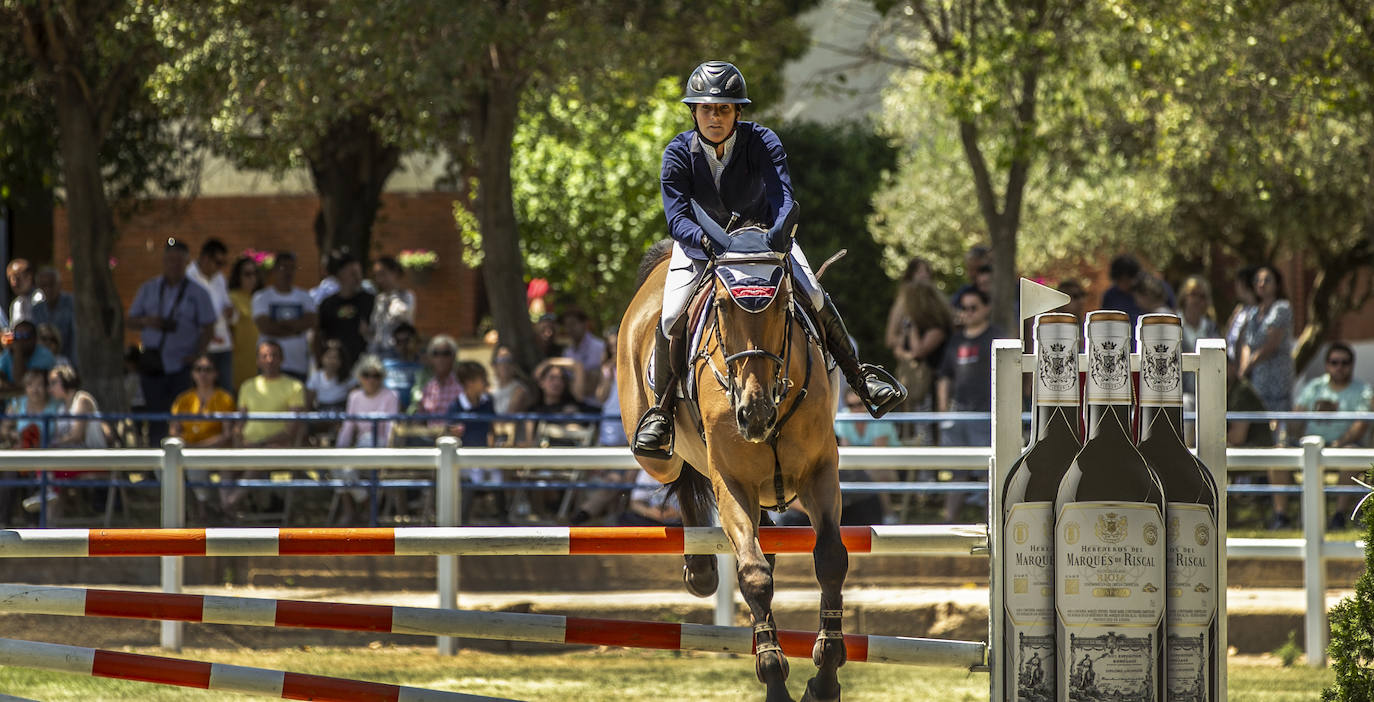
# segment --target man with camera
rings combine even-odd
[[[163,250],[163,274],[144,283],[137,292],[128,313],[127,325],[140,330],[142,350],[139,363],[139,373],[147,410],[160,413],[169,412],[175,397],[190,385],[189,364],[198,355],[205,352],[212,335],[217,315],[208,292],[201,286],[191,282],[186,276],[190,250],[184,242],[169,238]],[[167,421],[149,422],[149,441],[157,446],[167,434]]]

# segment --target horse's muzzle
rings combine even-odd
[[[775,427],[778,416],[776,405],[764,397],[760,396],[754,400],[742,403],[737,407],[736,418],[740,434],[745,440],[756,443],[765,442]]]

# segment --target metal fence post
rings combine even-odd
[[[437,474],[436,479],[436,527],[458,527],[461,523],[461,490],[457,456],[459,442],[456,437],[447,436],[438,438]],[[437,555],[437,583],[440,609],[456,609],[459,584],[459,572],[458,555]],[[443,655],[456,655],[458,640],[450,636],[439,636],[437,640],[438,654]]]
[[[1305,645],[1308,663],[1320,667],[1325,666],[1327,640],[1325,563],[1324,558],[1325,521],[1324,484],[1321,457],[1323,442],[1321,437],[1309,435],[1302,438],[1302,507],[1304,538],[1304,585],[1306,597],[1305,630]]]
[[[162,443],[163,454],[161,461],[161,523],[163,528],[181,528],[185,526],[185,486],[182,453],[184,442],[178,438],[165,438]],[[162,591],[168,593],[181,593],[183,584],[183,556],[162,556],[161,560],[161,579]],[[162,621],[160,643],[163,649],[175,652],[181,651],[183,643],[183,627],[181,621]]]
[[[994,339],[992,364],[993,383],[992,392],[992,454],[988,466],[988,515],[990,572],[988,634],[985,663],[989,666],[990,701],[997,702],[1004,700],[1005,676],[1009,674],[1000,660],[1003,638],[1003,621],[1004,599],[1001,554],[1001,487],[1006,473],[1022,450],[1023,427],[1021,415],[1024,359],[1020,339]]]
[[[1197,343],[1198,365],[1196,372],[1197,417],[1196,422],[1197,453],[1212,472],[1217,489],[1217,547],[1218,569],[1217,594],[1217,700],[1227,700],[1228,663],[1226,653],[1229,638],[1228,613],[1227,528],[1227,501],[1228,471],[1226,445],[1226,352],[1225,341],[1221,339],[1199,339]],[[1185,359],[1185,366],[1191,365]]]
[[[716,555],[718,571],[718,580],[714,616],[714,625],[719,626],[734,626],[735,605],[734,600],[737,578],[735,560],[733,554],[721,553]]]

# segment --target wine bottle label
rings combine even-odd
[[[1217,611],[1218,546],[1212,511],[1203,504],[1170,502],[1168,506],[1168,525],[1166,533],[1168,598],[1166,619],[1168,623],[1167,654],[1168,699],[1207,701],[1210,688],[1210,628]]]
[[[1085,390],[1086,399],[1089,403],[1106,404],[1129,404],[1132,398],[1131,394],[1129,352],[1130,330],[1127,322],[1101,321],[1090,324],[1088,343],[1089,366]]]
[[[1153,504],[1129,502],[1071,502],[1061,509],[1055,526],[1057,618],[1064,631],[1058,644],[1059,701],[1115,700],[1156,699],[1157,666],[1163,643],[1158,637],[1165,610],[1165,532],[1160,510]]]
[[[1182,375],[1180,361],[1181,335],[1177,325],[1157,325],[1142,326],[1140,341],[1141,364],[1139,401],[1141,406],[1164,407],[1177,407],[1182,405]]]
[[[1056,405],[1079,406],[1078,345],[1078,334],[1076,325],[1051,323],[1040,325],[1036,332],[1037,365],[1035,375],[1035,402],[1039,405]]]
[[[1053,504],[1047,501],[1022,503],[1011,506],[1004,524],[1004,575],[1006,586],[1006,613],[1008,624],[1005,634],[1010,693],[1006,698],[1011,702],[1034,702],[1051,699],[1055,689],[1055,634],[1053,573],[1054,563]]]

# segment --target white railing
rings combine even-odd
[[[376,449],[183,449],[180,440],[166,440],[162,449],[94,450],[0,451],[0,473],[38,470],[161,471],[162,527],[185,527],[185,470],[245,471],[272,468],[299,470],[343,467],[431,469],[436,473],[436,526],[461,525],[461,491],[458,475],[460,467],[590,470],[638,468],[633,458],[625,448],[507,449],[459,449],[456,439],[442,438],[435,448]],[[1364,542],[1325,542],[1323,472],[1327,470],[1364,470],[1374,464],[1374,449],[1324,449],[1318,437],[1304,437],[1301,448],[1232,448],[1226,450],[1226,470],[1284,469],[1302,473],[1303,538],[1227,540],[1227,556],[1303,560],[1306,597],[1306,642],[1309,658],[1322,656],[1326,645],[1324,560],[1363,558]],[[840,470],[936,468],[986,470],[993,451],[987,447],[939,448],[917,447],[841,447]],[[460,582],[456,556],[438,556],[438,596],[442,608],[456,608]],[[729,622],[733,617],[733,568],[722,567],[716,620]],[[182,591],[182,557],[162,557],[162,586],[165,593]],[[163,622],[162,646],[179,650],[182,640],[180,622]],[[440,639],[441,651],[455,651],[454,639]]]

